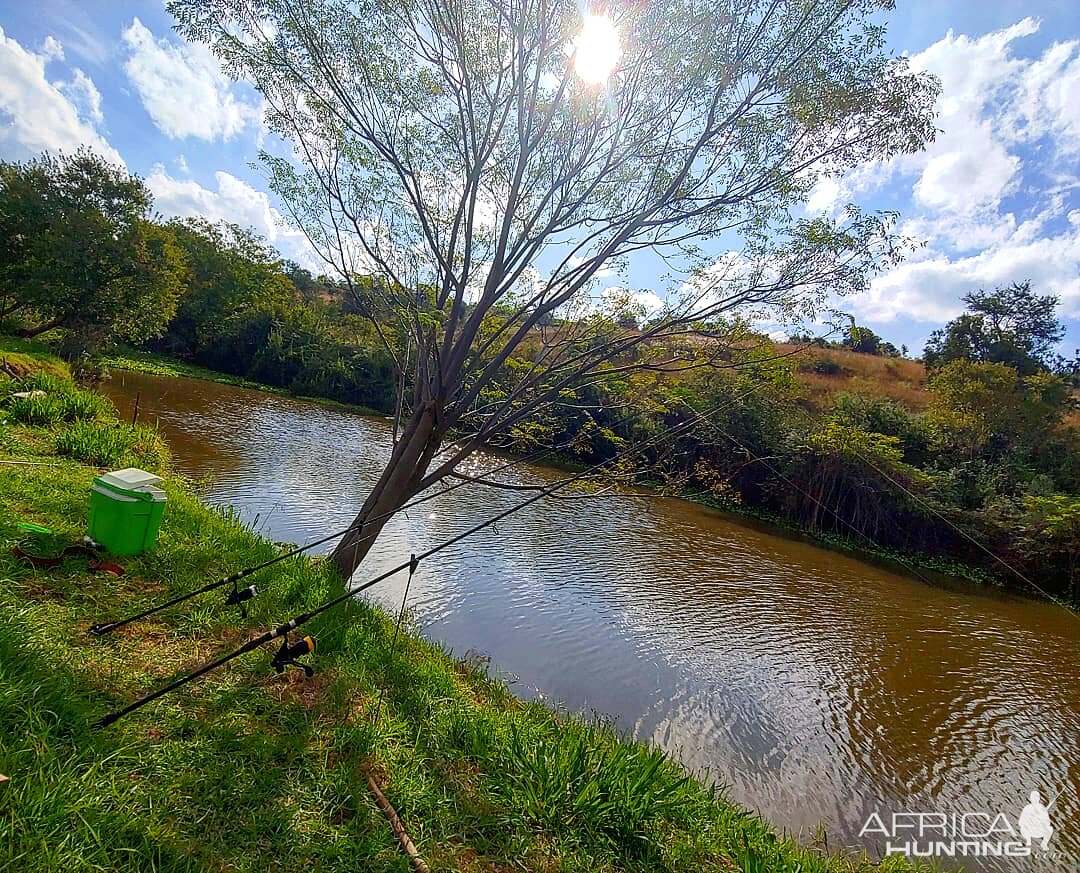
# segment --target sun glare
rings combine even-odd
[[[574,68],[577,74],[585,82],[592,85],[600,85],[604,84],[618,63],[621,53],[618,32],[608,15],[589,15],[585,17],[581,31],[575,42]]]

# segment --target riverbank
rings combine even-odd
[[[276,395],[293,397],[332,408],[348,410],[364,415],[386,417],[384,412],[366,406],[341,402],[330,398],[293,393],[281,388],[263,383],[255,382],[235,376],[149,352],[132,349],[124,349],[115,353],[98,358],[97,363],[107,371],[113,369],[167,376],[183,376],[257,390]]]
[[[52,571],[34,570],[3,550],[0,559],[0,693],[0,771],[11,778],[0,786],[0,869],[221,870],[408,870],[408,863],[367,789],[365,772],[375,772],[421,853],[434,870],[763,870],[844,871],[909,869],[895,859],[876,868],[862,856],[827,855],[779,836],[765,823],[694,780],[663,754],[621,739],[607,729],[517,698],[481,669],[466,665],[412,633],[403,635],[391,660],[392,623],[380,610],[361,601],[312,629],[318,645],[315,678],[269,670],[270,651],[259,651],[98,733],[89,726],[99,716],[325,597],[335,583],[320,561],[289,560],[254,577],[262,592],[246,621],[213,594],[99,640],[86,634],[91,623],[135,610],[272,556],[281,548],[199,501],[184,481],[165,472],[169,504],[158,547],[150,555],[124,560],[124,578],[90,574],[77,558]],[[42,523],[55,532],[32,546],[47,554],[82,536],[92,467],[55,455],[57,436],[79,420],[36,426],[14,420],[5,405],[4,457],[34,463],[0,464],[0,531],[9,546],[22,538],[17,522]]]
[[[722,501],[689,489],[661,494],[646,482],[639,485],[640,491],[669,499],[682,499],[701,505],[730,519],[775,534],[827,548],[924,581],[947,584],[957,581],[1000,588],[1007,587],[1003,581],[981,568],[955,558],[882,546],[832,532],[809,529],[766,509],[729,501]],[[125,370],[164,376],[183,376],[262,391],[280,396],[294,396],[281,389],[253,382],[151,353],[127,350],[100,360],[107,370]],[[570,472],[578,472],[589,466],[575,457],[562,453],[551,453],[543,459],[543,465]],[[386,418],[382,412],[318,397],[297,397],[306,401],[363,415]],[[511,453],[504,449],[499,452],[510,457]]]

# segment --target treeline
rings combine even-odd
[[[623,472],[631,479],[648,478],[744,511],[768,514],[823,536],[935,557],[943,568],[956,556],[1013,585],[1019,580],[992,553],[1054,594],[1080,598],[1080,434],[1071,424],[1076,364],[1053,354],[1064,332],[1055,316],[1056,300],[1022,283],[966,296],[967,312],[933,335],[924,352],[929,396],[924,409],[891,401],[873,386],[811,398],[797,358],[780,355],[768,341],[736,343],[727,367],[609,377],[563,393],[507,436],[511,448],[563,445],[584,462],[595,463],[707,408],[721,410]],[[0,328],[29,337],[50,331],[69,360],[122,342],[305,395],[323,396],[388,412],[394,408],[395,367],[362,299],[352,297],[341,284],[281,260],[264,242],[242,228],[191,219],[163,221],[152,215],[150,196],[142,182],[85,151],[75,155],[0,166],[0,229],[9,243],[0,258]],[[866,328],[853,324],[837,348],[863,355],[907,355]],[[484,399],[490,403],[508,395],[530,366],[528,342]],[[838,373],[814,365],[812,373],[827,380]],[[808,337],[793,337],[793,342],[830,345]],[[389,324],[381,324],[383,336],[395,341]],[[612,322],[613,332],[637,326]]]
[[[215,225],[201,219],[161,220],[152,214],[152,198],[142,181],[86,150],[70,156],[46,156],[24,163],[0,163],[0,232],[8,243],[0,259],[0,328],[27,338],[55,330],[61,353],[71,361],[100,352],[119,342],[175,356],[219,371],[307,395],[325,396],[381,410],[393,409],[393,364],[369,320],[342,310],[343,288],[325,277],[314,277],[297,265],[283,261],[262,239],[235,225]]]
[[[824,401],[811,399],[797,358],[781,355],[767,342],[748,349],[726,369],[703,369],[679,376],[640,374],[628,379],[610,378],[582,389],[520,427],[514,438],[520,444],[556,444],[573,439],[576,454],[590,463],[609,458],[664,426],[690,420],[697,411],[720,408],[672,444],[652,452],[640,467],[681,492],[701,492],[720,504],[771,515],[818,534],[893,551],[902,561],[930,556],[932,564],[950,572],[955,557],[1010,586],[1026,588],[1020,574],[1054,594],[1080,600],[1080,432],[1069,422],[1077,407],[1069,382],[1076,370],[1052,354],[1063,333],[1052,297],[1040,297],[1026,283],[966,296],[968,312],[933,335],[926,350],[928,405],[917,412],[864,386],[859,393],[836,391]],[[513,384],[512,365],[507,366],[506,385]]]

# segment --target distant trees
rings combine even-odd
[[[149,220],[151,198],[142,181],[90,151],[81,150],[72,155],[43,156],[24,163],[0,162],[0,234],[5,242],[0,254],[0,318],[17,319],[17,333],[30,338],[57,327],[66,329],[69,343],[82,348],[115,334],[137,342],[162,333],[180,297],[183,260],[169,233]]]
[[[342,310],[343,286],[324,276],[315,277],[298,263],[284,262],[264,240],[238,225],[180,218],[163,223],[150,217],[151,197],[142,181],[91,152],[81,150],[72,156],[46,156],[24,163],[0,163],[0,231],[5,243],[0,253],[0,319],[8,331],[32,338],[55,330],[60,351],[69,358],[100,350],[116,338],[229,373],[305,394],[326,396],[386,411],[394,409],[395,366],[371,322]],[[371,281],[357,278],[356,286],[370,286]]]
[[[186,260],[185,290],[162,346],[168,352],[232,372],[232,368],[223,364],[250,358],[267,334],[275,312],[297,299],[293,284],[282,271],[279,258],[267,244],[251,232],[233,224],[214,224],[202,219],[172,220],[167,226]]]
[[[893,344],[884,340],[868,327],[858,326],[853,321],[846,333],[842,342],[842,346],[859,353],[892,357],[899,357],[901,353]]]
[[[1054,348],[1064,335],[1064,328],[1055,313],[1058,300],[1053,295],[1039,296],[1032,290],[1030,280],[988,292],[980,290],[966,294],[963,299],[968,311],[933,333],[924,350],[924,360],[930,369],[958,360],[1005,364],[1014,368],[1024,376],[1051,367]]]
[[[300,394],[325,396],[386,411],[393,410],[394,365],[369,321],[343,312],[325,299],[335,287],[324,277],[315,278],[295,262],[282,262],[264,240],[234,224],[213,224],[201,218],[169,221],[164,230],[172,234],[186,261],[185,290],[166,333],[153,344],[156,349],[228,373],[285,388]]]

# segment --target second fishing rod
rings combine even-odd
[[[256,584],[240,587],[240,582],[256,573],[315,548],[414,507],[449,493],[472,482],[474,478],[467,478],[415,499],[398,508],[350,525],[262,562],[209,582],[201,586],[114,621],[101,621],[90,626],[89,632],[96,636],[104,636],[132,623],[142,620],[207,593],[231,585],[232,589],[226,597],[225,605],[239,607],[243,617],[247,618],[246,603],[259,595]],[[516,458],[483,473],[484,477],[504,472],[517,466],[541,459],[545,455],[570,447],[575,440],[576,436],[556,445],[539,449],[520,458]],[[633,412],[609,426],[617,427],[641,413]]]
[[[208,662],[195,670],[111,713],[94,723],[94,728],[105,728],[126,715],[219,668],[241,656],[277,639],[284,641],[273,663],[278,672],[290,665],[302,667],[307,674],[311,668],[297,662],[296,658],[314,650],[314,643],[308,636],[295,643],[289,643],[288,635],[315,617],[344,603],[377,584],[406,569],[413,574],[421,561],[433,556],[513,514],[593,474],[605,466],[691,428],[699,421],[741,400],[751,392],[747,391],[726,402],[697,414],[692,418],[666,428],[630,450],[624,450],[611,459],[605,460],[539,491],[534,495],[480,522],[419,554],[410,555],[410,559],[334,597],[274,628],[256,636],[236,649]]]

